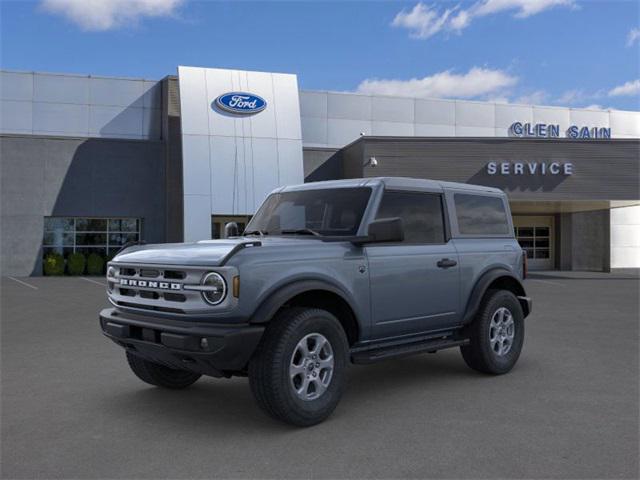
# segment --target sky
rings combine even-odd
[[[177,65],[199,66],[296,73],[301,89],[344,91],[435,98],[456,98],[515,103],[630,110],[640,110],[640,0],[519,0],[327,2],[298,1],[280,2],[161,0],[0,0],[0,65],[2,69],[159,79],[177,72]]]

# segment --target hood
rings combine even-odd
[[[113,262],[132,263],[166,265],[205,266],[219,266],[226,256],[231,253],[233,249],[243,243],[260,242],[266,246],[291,246],[303,244],[307,245],[311,242],[319,242],[319,239],[304,237],[255,237],[251,236],[220,240],[206,240],[194,243],[153,244],[149,245],[140,245],[129,247],[114,257]]]

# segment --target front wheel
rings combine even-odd
[[[252,392],[260,407],[269,415],[281,421],[298,426],[308,426],[316,424],[327,418],[335,408],[343,392],[345,381],[345,371],[348,353],[348,344],[344,330],[336,318],[329,312],[313,308],[291,308],[282,311],[271,321],[257,350],[249,364],[249,379]]]
[[[524,317],[521,305],[516,297],[512,292],[504,290],[490,290],[485,296],[476,317],[469,328],[470,338],[470,343],[460,348],[462,355],[467,365],[471,368],[484,373],[495,374],[504,374],[511,370],[519,358],[524,340]]]

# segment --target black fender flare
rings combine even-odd
[[[482,274],[474,286],[471,294],[467,303],[463,319],[463,324],[469,324],[474,318],[481,304],[483,298],[490,285],[497,280],[502,279],[510,286],[506,289],[512,291],[519,301],[523,309],[524,317],[527,317],[531,311],[531,300],[526,295],[524,287],[520,279],[507,269],[498,267],[489,270]]]
[[[348,298],[342,290],[333,284],[326,281],[314,279],[296,280],[282,286],[271,293],[266,298],[253,313],[249,319],[249,323],[254,324],[259,324],[268,322],[285,303],[292,298],[304,292],[315,290],[322,290],[330,292],[339,296],[351,309],[354,315],[356,322],[359,322],[351,301]]]

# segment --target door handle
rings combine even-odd
[[[446,258],[444,258],[437,262],[437,266],[444,269],[456,266],[457,265],[457,261]]]

